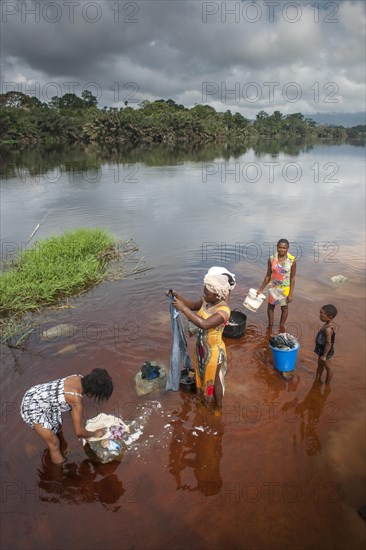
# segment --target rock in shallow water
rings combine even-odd
[[[331,281],[340,284],[345,282],[349,279],[348,278],[342,275],[338,275],[331,277]]]
[[[59,338],[63,338],[67,337],[72,339],[74,335],[74,328],[75,328],[73,324],[60,324],[42,332],[41,335],[41,341],[53,341]]]

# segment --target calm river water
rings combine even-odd
[[[70,301],[71,308],[49,310],[37,317],[38,327],[21,350],[2,346],[1,390],[2,396],[1,449],[2,549],[210,549],[365,548],[365,523],[356,511],[365,503],[365,408],[364,269],[365,265],[364,216],[364,145],[357,143],[278,144],[269,142],[236,148],[213,146],[194,150],[103,150],[92,147],[2,151],[1,220],[2,256],[6,260],[23,247],[39,222],[39,228],[32,241],[78,227],[101,226],[140,245],[136,260],[149,271],[105,283]],[[204,274],[211,265],[223,265],[236,274],[237,284],[229,305],[247,313],[246,334],[238,340],[226,339],[229,367],[222,419],[197,404],[193,393],[172,392],[137,398],[132,379],[145,360],[157,359],[168,365],[171,346],[170,322],[165,290],[171,287],[192,298],[201,296]],[[63,469],[52,466],[42,441],[22,422],[18,410],[23,393],[32,385],[101,366],[108,368],[116,387],[110,402],[102,407],[103,412],[118,414],[127,422],[137,421],[142,433],[120,462],[101,466],[90,461],[73,431],[69,414],[64,414],[64,433],[69,457]],[[265,274],[267,258],[279,238],[287,238],[298,261],[295,297],[290,309],[287,330],[301,340],[294,378],[288,382],[274,369],[265,331],[266,307],[253,314],[241,306],[249,288],[259,286]],[[314,337],[320,325],[319,308],[333,302],[338,309],[333,381],[330,387],[313,385],[316,366]],[[64,322],[74,326],[72,335],[41,341],[41,331]],[[85,406],[86,419],[95,416],[100,410],[91,402]],[[330,278],[342,274],[349,279],[343,284],[333,283]],[[195,341],[189,339],[190,352]]]

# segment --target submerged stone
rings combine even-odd
[[[338,275],[331,277],[331,281],[340,284],[345,282],[349,279],[348,278],[342,275]]]
[[[74,328],[75,328],[73,324],[60,324],[42,332],[40,337],[41,341],[51,341],[55,340],[59,338],[63,338],[67,337],[72,338],[74,335]]]

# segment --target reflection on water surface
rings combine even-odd
[[[153,269],[137,276],[103,284],[69,302],[71,309],[49,310],[33,317],[40,326],[21,350],[2,347],[2,548],[10,548],[218,548],[362,548],[365,541],[364,524],[356,509],[365,504],[363,423],[364,416],[364,320],[360,306],[364,293],[364,150],[362,144],[330,143],[315,144],[262,142],[246,145],[183,150],[137,150],[99,149],[95,146],[7,151],[2,174],[2,256],[19,251],[42,218],[36,239],[79,226],[106,226],[117,235],[134,239],[140,246],[139,256]],[[267,337],[265,305],[255,314],[248,311],[246,334],[238,340],[226,340],[229,366],[223,411],[219,418],[196,402],[194,394],[179,392],[137,398],[132,379],[145,360],[169,362],[171,341],[170,324],[165,290],[172,287],[193,298],[202,295],[202,279],[209,266],[222,264],[236,274],[237,284],[229,306],[240,309],[248,289],[259,285],[264,276],[268,254],[276,241],[284,236],[291,242],[298,261],[295,296],[286,326],[301,342],[294,378],[286,380],[274,370]],[[100,466],[89,459],[74,435],[70,417],[65,414],[63,431],[69,459],[63,468],[53,467],[41,441],[21,421],[18,410],[23,393],[32,385],[77,372],[84,373],[97,366],[106,366],[113,376],[116,391],[102,411],[119,415],[142,432],[119,463]],[[338,309],[333,381],[330,388],[315,384],[314,336],[319,328],[319,307],[325,303],[335,303]],[[71,339],[43,342],[37,336],[44,327],[68,322],[76,327]],[[94,417],[100,409],[90,401],[85,404],[86,417]],[[349,278],[342,286],[331,282],[331,277],[342,273]],[[297,181],[292,170],[302,175]]]

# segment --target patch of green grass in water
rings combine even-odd
[[[0,273],[0,314],[22,314],[28,311],[35,310],[44,305],[50,305],[66,297],[80,292],[106,278],[108,260],[114,257],[115,252],[116,238],[106,230],[98,228],[79,229],[36,242],[30,249],[25,251],[16,262],[14,266]]]

